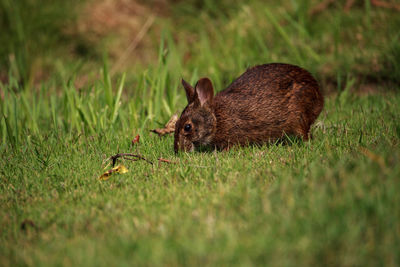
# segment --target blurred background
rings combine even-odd
[[[180,82],[182,78],[194,84],[199,77],[210,77],[217,91],[222,90],[249,67],[257,64],[280,62],[295,64],[307,69],[316,77],[325,95],[346,95],[350,92],[360,94],[396,91],[400,80],[400,3],[393,0],[372,0],[368,1],[344,0],[271,1],[251,0],[235,1],[189,0],[84,0],[55,1],[51,0],[0,0],[0,113],[3,118],[0,122],[0,138],[3,145],[24,143],[29,136],[42,136],[46,133],[62,133],[74,136],[82,133],[94,135],[107,131],[144,133],[153,128],[163,126],[174,113],[179,113],[187,103]]]
[[[112,75],[127,71],[127,79],[153,65],[159,64],[160,56],[170,60],[165,66],[171,72],[178,71],[184,76],[192,77],[194,72],[214,78],[218,86],[223,86],[251,65],[270,62],[285,62],[301,65],[316,75],[327,91],[336,88],[350,76],[365,90],[376,90],[376,84],[398,83],[400,79],[400,2],[391,0],[381,1],[342,0],[338,1],[271,1],[249,0],[238,1],[188,0],[84,0],[55,1],[51,0],[0,0],[0,79],[3,84],[9,83],[10,76],[16,77],[19,83],[25,86],[33,86],[51,80],[57,85],[73,77],[76,87],[83,87],[97,78],[96,74],[107,59]]]

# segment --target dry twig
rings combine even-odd
[[[167,159],[161,158],[159,158],[158,161],[161,162],[172,164],[176,164],[178,163]]]
[[[128,153],[119,153],[117,154],[112,156],[106,159],[104,162],[109,161],[109,160],[112,161],[112,166],[113,168],[118,158],[122,158],[126,160],[134,161],[143,160],[147,162],[152,165],[154,163],[144,157],[140,155],[136,154]]]
[[[160,137],[170,133],[173,133],[175,130],[175,125],[178,119],[178,115],[176,114],[174,114],[167,123],[164,128],[162,128],[151,130],[151,132],[158,134]]]

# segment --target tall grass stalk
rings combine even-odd
[[[40,91],[34,88],[20,89],[18,83],[14,84],[17,90],[11,90],[10,85],[1,85],[4,92],[4,98],[1,102],[2,120],[0,127],[1,140],[3,145],[10,144],[13,148],[23,139],[25,134],[38,136],[54,131],[62,131],[61,134],[77,134],[81,133],[93,135],[103,131],[131,131],[139,128],[141,133],[147,128],[162,125],[176,109],[178,95],[177,91],[178,71],[171,76],[169,66],[180,68],[179,63],[176,62],[177,51],[171,37],[162,37],[159,53],[159,63],[156,67],[135,75],[129,80],[133,81],[126,93],[127,97],[123,97],[126,84],[126,73],[122,75],[117,84],[115,93],[113,89],[113,81],[110,75],[106,57],[104,61],[102,72],[103,82],[96,82],[87,89],[78,91],[74,84],[73,80],[66,81],[56,97],[48,85],[42,85]],[[50,97],[44,96],[50,93]]]

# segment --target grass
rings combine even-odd
[[[67,67],[58,61],[55,73],[38,83],[22,82],[19,69],[31,69],[28,59],[19,66],[9,60],[7,80],[0,83],[0,226],[0,266],[74,265],[102,266],[117,265],[285,265],[396,266],[400,264],[400,179],[400,95],[397,83],[400,69],[398,34],[399,16],[391,10],[374,8],[367,3],[353,8],[350,15],[343,12],[340,1],[320,14],[310,17],[311,1],[298,6],[295,2],[280,5],[249,1],[242,5],[230,5],[226,0],[217,5],[211,1],[187,1],[174,4],[169,18],[156,18],[156,25],[163,25],[158,41],[158,58],[144,68],[139,64],[114,75],[109,72],[115,62],[105,54],[102,65],[89,74],[80,72],[82,59]],[[288,144],[273,144],[260,147],[235,148],[227,152],[204,152],[173,154],[173,136],[159,139],[148,131],[165,123],[173,113],[181,110],[187,104],[179,82],[181,77],[193,83],[201,76],[210,76],[216,88],[221,89],[252,64],[282,61],[304,66],[318,78],[326,95],[326,104],[312,131],[314,139],[308,143],[290,139]],[[145,161],[124,162],[130,171],[126,174],[113,176],[107,181],[98,181],[104,159],[119,152],[139,153],[155,163],[151,165]],[[94,81],[81,86],[75,84],[81,75],[92,75]],[[366,85],[374,87],[371,94],[359,89]],[[140,144],[132,145],[131,140],[139,133]],[[171,164],[156,161],[160,157],[177,163]],[[13,40],[8,43],[18,53]],[[16,58],[32,54],[22,52]]]
[[[0,258],[2,265],[123,265],[133,263],[149,265],[166,264],[170,265],[209,264],[240,265],[244,264],[303,265],[317,264],[346,265],[397,265],[399,261],[400,237],[399,229],[399,144],[400,136],[399,95],[330,97],[320,119],[313,130],[314,141],[305,143],[296,141],[291,145],[276,145],[235,149],[225,153],[200,153],[173,155],[171,136],[164,139],[144,134],[137,148],[130,147],[131,134],[111,134],[106,132],[94,136],[63,138],[55,134],[48,135],[43,140],[31,139],[31,143],[2,154],[1,221],[2,228]],[[138,151],[154,162],[160,157],[176,161],[177,165],[162,163],[154,166],[142,161],[126,164],[130,172],[124,175],[113,176],[105,183],[96,179],[102,172],[101,163],[105,156],[119,151]],[[35,224],[22,231],[21,225],[27,218]]]
[[[66,36],[63,31],[64,26],[70,24],[74,20],[75,14],[73,11],[79,1],[71,1],[53,4],[52,1],[45,0],[37,1],[23,0],[16,2],[8,0],[0,0],[0,26],[2,33],[0,37],[0,61],[1,65],[0,70],[7,73],[11,72],[14,77],[24,86],[28,86],[32,84],[35,74],[35,69],[41,69],[37,72],[43,72],[42,68],[46,68],[53,67],[57,57],[60,53],[58,47],[66,46]]]

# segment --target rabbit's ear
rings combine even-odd
[[[197,83],[195,87],[196,92],[196,96],[199,101],[201,106],[203,106],[207,101],[210,105],[212,102],[214,94],[214,90],[212,84],[212,82],[207,78],[201,78]]]
[[[182,80],[182,84],[185,90],[188,103],[190,103],[194,100],[195,92],[194,88],[188,83],[183,79]]]

